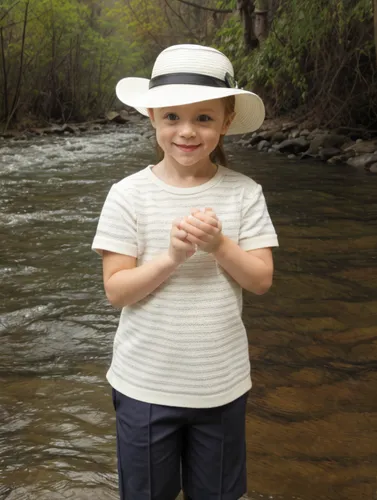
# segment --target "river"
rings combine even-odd
[[[247,416],[249,499],[285,500],[376,500],[377,488],[377,178],[349,167],[291,161],[283,156],[255,153],[229,144],[231,165],[262,183],[281,246],[274,251],[276,271],[273,288],[264,296],[245,295],[245,321],[248,332],[254,386],[249,399]],[[148,140],[124,128],[116,128],[80,136],[45,137],[22,142],[8,141],[0,142],[0,237],[2,242],[0,276],[0,423],[0,500],[117,499],[114,416],[105,373],[111,357],[112,342],[119,314],[107,304],[102,288],[100,259],[90,249],[100,209],[110,184],[150,163],[154,153]]]

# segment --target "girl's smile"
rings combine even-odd
[[[178,144],[173,144],[176,146],[180,149],[185,152],[192,152],[199,148],[200,146],[200,144],[196,145],[192,145]]]

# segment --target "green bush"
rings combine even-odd
[[[233,60],[238,78],[242,84],[260,93],[265,100],[271,114],[282,114],[299,108],[311,114],[314,120],[331,125],[361,123],[368,126],[377,126],[377,90],[373,83],[377,75],[375,63],[372,2],[368,0],[285,0],[276,12],[270,28],[268,37],[257,50],[247,53],[242,42],[242,28],[235,15],[230,18],[218,33],[217,44]]]

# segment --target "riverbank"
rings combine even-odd
[[[261,128],[257,132],[227,138],[227,142],[231,142],[244,148],[266,153],[286,155],[290,160],[302,160],[309,159],[324,162],[330,165],[341,164],[364,170],[368,173],[377,174],[377,132],[359,128],[340,127],[333,129],[315,127],[308,122],[284,118],[266,120]],[[47,135],[79,135],[95,133],[111,132],[115,127],[135,128],[135,133],[150,139],[154,137],[154,132],[150,125],[149,120],[141,115],[125,110],[120,111],[111,111],[103,118],[81,123],[51,124],[43,127],[37,126],[28,126],[0,133],[0,139],[6,140],[25,141],[31,140],[35,137]]]
[[[281,119],[266,120],[260,130],[251,134],[246,134],[239,138],[234,138],[233,142],[247,148],[263,152],[289,155],[288,159],[299,160],[312,159],[324,162],[330,165],[339,164],[347,164],[353,167],[363,169],[371,173],[377,173],[377,131],[369,131],[365,129],[342,127],[336,129],[316,128],[305,122],[289,121]]]
[[[126,126],[137,125],[144,121],[141,115],[123,110],[119,112],[115,111],[108,112],[104,117],[83,122],[51,123],[43,124],[36,119],[32,119],[19,123],[15,128],[0,132],[0,139],[12,139],[18,141],[24,141],[36,137],[50,135],[80,135],[84,133],[98,132],[113,126]]]

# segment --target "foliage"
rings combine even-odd
[[[374,83],[377,75],[374,57],[373,26],[372,4],[370,0],[286,0],[281,2],[270,28],[269,36],[259,49],[248,54],[244,50],[241,40],[240,28],[235,17],[230,18],[218,33],[217,43],[234,62],[238,78],[242,84],[252,87],[264,97],[271,113],[278,114],[293,110],[299,107],[310,110],[319,122],[353,124],[362,122],[366,125],[377,126],[377,90]]]
[[[3,39],[1,48],[4,62],[1,86],[4,119],[9,121],[26,110],[44,115],[48,118],[79,119],[85,116],[98,113],[108,94],[108,90],[114,85],[113,76],[114,66],[128,59],[119,57],[119,41],[113,36],[105,36],[106,27],[96,18],[94,4],[84,3],[74,0],[22,0],[10,6],[8,13],[2,6],[3,17],[1,24]],[[18,75],[22,77],[22,89],[19,95],[15,95],[15,85]],[[25,17],[25,5],[30,2],[27,19]],[[22,46],[23,24],[25,27],[25,42]],[[18,62],[23,58],[23,68]],[[14,106],[10,108],[12,101]]]
[[[148,76],[156,55],[166,46],[176,43],[210,43],[215,27],[211,12],[206,12],[199,8],[193,8],[177,0],[3,0],[0,7],[0,58],[2,65],[0,72],[0,119],[8,125],[29,112],[47,119],[80,120],[101,114],[109,108],[115,98],[114,91],[116,81],[125,75]],[[214,0],[202,0],[201,5],[215,5]]]
[[[219,47],[234,63],[237,78],[241,86],[252,88],[263,96],[270,114],[289,112],[298,108],[312,112],[320,122],[349,124],[359,122],[377,127],[377,106],[376,67],[374,56],[372,0],[249,0],[249,6],[270,5],[268,36],[261,41],[258,49],[250,51],[245,48],[245,14],[240,18],[237,0],[160,0],[2,0],[0,7],[0,118],[6,126],[29,113],[46,119],[81,120],[102,115],[115,101],[114,88],[117,81],[127,75],[148,76],[156,56],[163,48],[176,43],[200,43]]]

